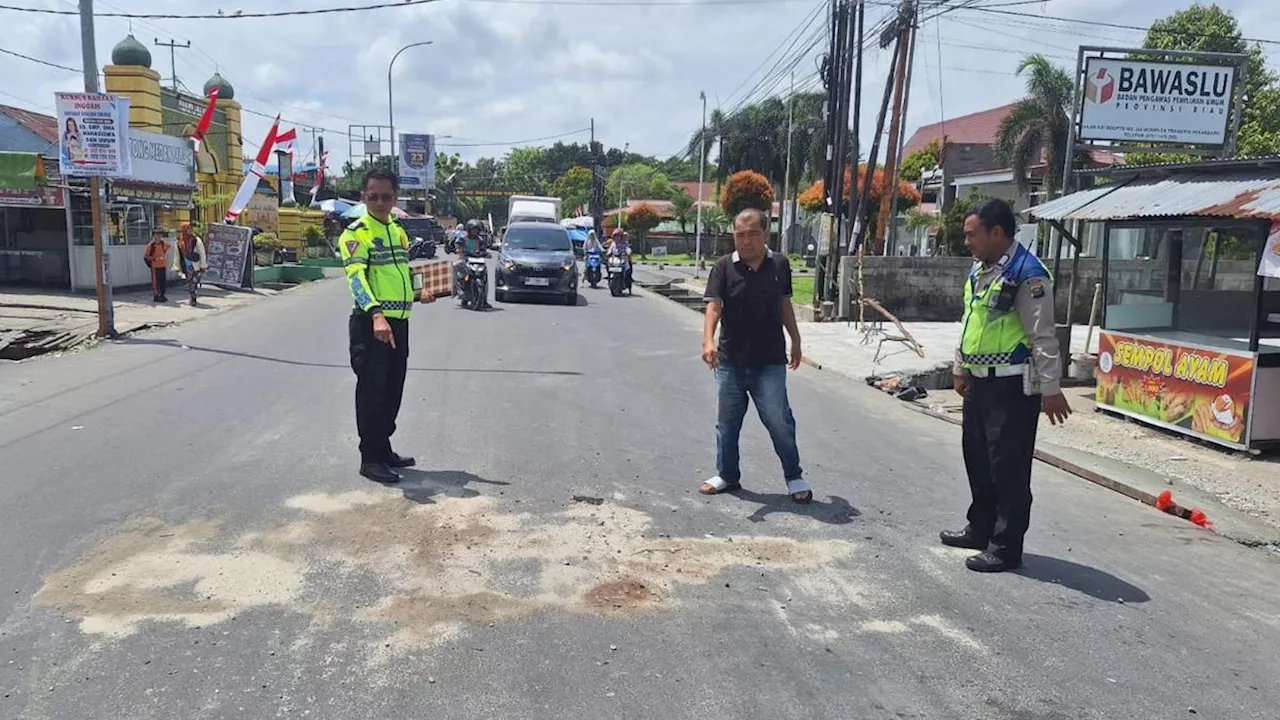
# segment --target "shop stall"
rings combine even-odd
[[[65,289],[69,287],[70,269],[66,242],[67,230],[66,192],[63,186],[56,159],[45,159],[34,153],[28,153],[29,163],[42,163],[44,170],[43,184],[24,185],[0,180],[0,285],[22,285]]]
[[[150,271],[143,261],[143,253],[154,229],[161,229],[171,238],[176,236],[175,210],[191,209],[196,188],[193,150],[190,139],[145,132],[134,132],[129,139],[132,159],[131,177],[111,179],[106,185],[106,219],[107,239],[104,250],[110,271],[111,285],[116,288],[140,286],[150,284]],[[71,202],[72,229],[71,240],[73,290],[88,291],[95,289],[92,222],[88,192],[73,192]]]
[[[1066,232],[1073,225],[1080,234],[1099,227],[1102,237],[1102,302],[1096,397],[1097,407],[1231,448],[1255,451],[1280,447],[1280,158],[1266,160],[1224,161],[1136,168],[1110,172],[1106,183],[1032,208],[1029,214]]]

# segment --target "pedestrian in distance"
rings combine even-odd
[[[753,403],[779,457],[788,493],[796,503],[809,503],[814,495],[803,476],[796,439],[796,423],[787,397],[786,372],[798,368],[802,359],[801,339],[792,303],[792,277],[787,256],[768,249],[770,219],[762,210],[746,209],[736,216],[733,226],[735,252],[720,258],[711,269],[705,293],[706,307],[702,359],[714,371],[718,393],[717,446],[717,475],[703,483],[699,492],[709,495],[739,489],[741,480],[739,438],[749,401]],[[789,354],[783,331],[790,340]]]
[[[394,469],[414,466],[416,459],[393,452],[391,441],[403,396],[409,352],[409,319],[414,301],[433,302],[435,297],[419,288],[420,277],[412,273],[408,259],[409,234],[391,214],[399,190],[398,177],[386,168],[373,168],[364,175],[362,196],[368,213],[348,225],[338,243],[354,305],[349,321],[349,349],[351,366],[357,378],[355,402],[362,476],[377,482],[396,483],[402,477]]]
[[[963,329],[955,355],[954,388],[963,398],[963,454],[972,497],[964,530],[940,533],[944,545],[981,551],[965,561],[969,569],[981,572],[1000,572],[1021,567],[1024,539],[1029,526],[1032,501],[1030,482],[1038,420],[1042,410],[1055,425],[1065,421],[1072,411],[1060,389],[1061,351],[1055,334],[1052,277],[1042,262],[1015,240],[1015,216],[1009,204],[999,199],[980,202],[964,222],[965,244],[976,258],[965,284]]]
[[[167,295],[168,252],[169,246],[165,239],[165,232],[157,227],[153,232],[151,240],[144,250],[144,260],[151,273],[153,296],[153,302],[160,303],[168,302]]]
[[[175,264],[186,279],[191,306],[197,306],[197,299],[206,265],[206,256],[204,243],[196,234],[193,226],[188,222],[183,222],[180,226],[180,234],[177,244],[177,250]]]

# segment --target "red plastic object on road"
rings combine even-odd
[[[1158,494],[1155,504],[1155,508],[1164,512],[1169,512],[1176,507],[1173,501],[1171,491],[1167,489]]]
[[[1194,524],[1203,528],[1207,528],[1211,526],[1211,523],[1208,519],[1206,514],[1200,509],[1193,510],[1189,519]]]

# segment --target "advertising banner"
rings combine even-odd
[[[251,228],[220,224],[209,224],[206,229],[205,243],[207,268],[203,278],[205,282],[226,287],[238,288],[243,286],[243,282],[246,263],[252,261],[249,257],[250,241],[252,232]]]
[[[1257,273],[1260,276],[1276,278],[1280,278],[1280,222],[1273,222],[1270,229],[1269,234],[1260,257],[1259,267]]]
[[[59,142],[60,173],[65,177],[84,176],[125,177],[132,176],[132,164],[129,146],[129,99],[106,94],[76,93],[55,93]]]
[[[128,176],[134,181],[191,188],[196,188],[195,175],[194,152],[191,140],[187,138],[174,137],[155,133],[143,132],[134,134],[128,139],[129,155],[131,159],[131,171]]]
[[[1248,440],[1247,429],[1253,382],[1254,356],[1167,342],[1112,332],[1102,332],[1099,341],[1096,400],[1098,406],[1147,420],[1158,425],[1222,444],[1243,448]]]
[[[1222,146],[1226,142],[1237,71],[1231,66],[1152,62],[1093,57],[1086,61],[1079,139],[1093,141],[1144,142]]]
[[[402,187],[412,189],[429,189],[435,187],[435,175],[436,165],[434,136],[418,134],[400,134],[399,174]]]

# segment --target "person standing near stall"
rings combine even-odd
[[[180,236],[177,243],[176,259],[175,263],[177,268],[186,277],[191,306],[197,306],[197,298],[203,274],[206,268],[206,258],[205,247],[201,238],[197,236],[193,227],[190,222],[183,222],[180,227]]]
[[[153,302],[160,303],[168,302],[167,296],[168,248],[162,229],[156,228],[153,232],[152,240],[147,245],[144,252],[144,260],[151,272],[153,295]]]
[[[972,498],[964,530],[940,532],[944,545],[980,551],[965,561],[968,568],[980,572],[1000,572],[1021,567],[1024,537],[1029,526],[1032,497],[1030,482],[1039,414],[1042,410],[1056,426],[1072,413],[1060,389],[1061,351],[1055,334],[1052,277],[1041,261],[1015,240],[1015,217],[1009,203],[996,199],[980,202],[964,222],[965,243],[976,260],[966,280],[964,322],[954,364],[954,388],[963,398],[963,452]]]

